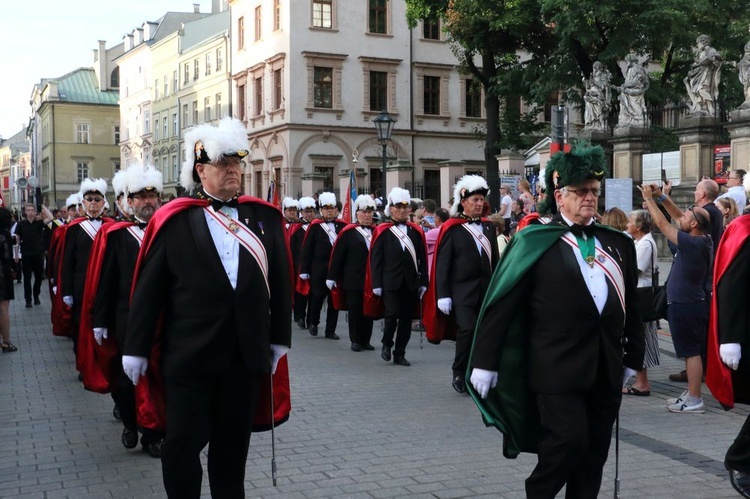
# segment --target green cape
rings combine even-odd
[[[504,435],[503,454],[506,458],[515,459],[520,452],[536,453],[540,435],[539,415],[533,395],[528,389],[526,383],[526,353],[527,343],[525,335],[528,330],[528,317],[523,312],[510,317],[511,323],[496,370],[499,374],[496,387],[491,389],[486,399],[482,399],[476,392],[470,382],[471,369],[475,340],[472,345],[466,376],[467,389],[480,411],[486,426],[494,426]],[[480,311],[475,332],[475,338],[479,331],[486,310],[512,291],[516,285],[546,251],[570,228],[563,225],[548,224],[544,225],[529,225],[515,235],[504,251],[502,258],[492,277]],[[599,224],[596,228],[615,230]]]

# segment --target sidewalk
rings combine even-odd
[[[413,366],[405,368],[381,361],[378,352],[350,352],[345,314],[341,313],[337,332],[343,340],[331,341],[294,328],[290,361],[293,411],[290,420],[276,430],[277,487],[272,487],[270,433],[255,434],[251,440],[246,479],[247,497],[290,498],[340,497],[345,498],[458,498],[463,497],[524,498],[524,481],[536,464],[536,456],[524,454],[514,461],[501,458],[501,434],[485,427],[473,402],[451,390],[452,343],[419,346],[419,334],[415,332],[406,353]],[[11,302],[12,339],[20,351],[0,357],[0,498],[130,498],[163,497],[160,462],[137,450],[127,452],[120,443],[121,425],[111,415],[111,397],[84,391],[76,379],[70,341],[50,334],[48,297],[42,296],[43,305],[26,310],[22,299]],[[667,381],[668,374],[682,369],[682,363],[669,355],[669,338],[665,331],[662,337],[662,366],[649,370],[653,388],[651,397],[624,397],[621,411],[619,472],[622,498],[737,498],[727,479],[722,463],[724,454],[749,413],[746,405],[725,413],[708,394],[706,414],[670,414],[665,407],[666,398],[678,395],[686,385]],[[601,497],[613,496],[615,465],[614,441],[604,473]],[[379,344],[381,326],[376,322],[373,344]],[[209,497],[206,479],[203,496]]]

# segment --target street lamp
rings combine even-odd
[[[392,117],[384,108],[377,117],[372,119],[377,131],[378,137],[378,141],[382,146],[382,193],[383,209],[386,205],[386,198],[387,194],[386,189],[386,172],[387,150],[387,144],[390,140],[394,125],[397,120]]]

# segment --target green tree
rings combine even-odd
[[[523,89],[509,87],[507,83],[522,77],[522,63],[518,54],[524,51],[540,51],[552,41],[551,30],[543,24],[539,0],[406,0],[408,21],[413,28],[419,20],[440,18],[452,48],[459,62],[460,69],[478,80],[484,88],[484,104],[486,120],[484,152],[488,181],[491,190],[490,203],[495,208],[499,208],[499,177],[496,157],[500,152],[502,133],[501,118],[501,100],[508,97],[519,98]]]

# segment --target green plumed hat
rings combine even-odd
[[[557,214],[557,208],[554,196],[554,191],[568,185],[576,185],[591,179],[602,180],[608,173],[603,147],[585,142],[580,142],[573,145],[569,152],[557,152],[546,165],[544,178],[547,196],[538,208],[539,213]]]

